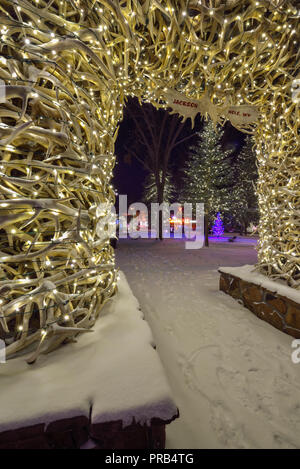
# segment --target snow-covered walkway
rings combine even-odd
[[[300,366],[291,362],[292,338],[282,333],[260,320],[230,297],[218,290],[219,275],[216,270],[220,266],[235,266],[256,263],[256,253],[253,245],[224,243],[214,243],[209,249],[185,250],[183,241],[170,239],[162,241],[140,240],[124,240],[118,243],[117,262],[126,275],[130,285],[152,329],[159,353],[181,414],[180,418],[167,427],[167,448],[300,448]]]

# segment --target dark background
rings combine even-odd
[[[139,201],[141,201],[143,192],[144,184],[147,172],[138,160],[129,154],[127,147],[129,142],[134,139],[135,130],[134,125],[130,117],[130,108],[133,100],[129,100],[124,112],[124,118],[120,125],[115,151],[117,156],[116,165],[114,171],[113,184],[118,194],[127,194],[128,198],[128,204]],[[189,147],[197,142],[198,137],[194,136],[173,151],[170,161],[170,167],[173,177],[174,184],[179,188],[182,182],[183,168],[188,157]],[[239,152],[244,141],[245,135],[236,129],[228,121],[224,127],[224,134],[221,141],[224,150],[232,150],[232,159]],[[184,123],[181,138],[192,134],[201,131],[203,124],[203,119],[199,114],[195,120],[195,125],[193,130],[189,119]]]

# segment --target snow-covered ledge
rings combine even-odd
[[[256,271],[254,266],[248,265],[240,267],[219,267],[220,276],[220,289],[242,303],[260,318],[293,337],[300,338],[300,291],[292,288],[280,281],[274,281]]]
[[[46,356],[41,356],[36,365],[27,365],[23,356],[0,365],[0,447],[18,447],[17,439],[31,438],[33,446],[68,446],[67,440],[77,440],[77,445],[90,444],[92,435],[95,442],[104,448],[103,435],[112,432],[113,436],[118,432],[117,443],[111,440],[107,445],[132,448],[136,447],[134,441],[130,442],[130,434],[136,439],[139,431],[145,432],[154,425],[157,433],[161,437],[161,427],[175,418],[178,413],[158,355],[153,346],[153,338],[149,327],[142,314],[123,273],[121,273],[118,293],[111,302],[104,307],[101,317],[97,322],[92,333],[82,335],[77,343],[69,344]],[[140,446],[147,440],[149,435],[140,436]],[[122,431],[126,432],[126,443],[122,442]],[[59,438],[60,442],[56,444],[57,436],[55,432],[60,434]],[[159,447],[161,442],[151,442]],[[152,428],[151,434],[155,434]]]

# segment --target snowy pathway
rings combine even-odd
[[[216,243],[200,250],[185,250],[183,240],[171,240],[157,241],[140,239],[119,241],[117,252],[117,262],[126,275],[132,289],[152,329],[159,353],[181,414],[180,418],[167,427],[167,448],[300,448],[300,364],[296,365],[291,362],[292,338],[282,333],[260,320],[230,297],[218,290],[219,275],[216,270],[220,266],[233,266],[256,263],[256,253],[253,245],[222,243]]]

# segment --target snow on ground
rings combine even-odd
[[[116,253],[118,263],[126,275],[130,285],[152,329],[159,353],[181,414],[180,418],[167,427],[167,448],[300,448],[300,364],[293,364],[291,359],[292,347],[292,338],[260,320],[229,296],[218,290],[219,275],[217,271],[219,266],[238,266],[257,262],[254,244],[221,242],[213,243],[211,247],[198,250],[184,250],[184,241],[171,239],[161,241],[140,239],[119,241]]]

